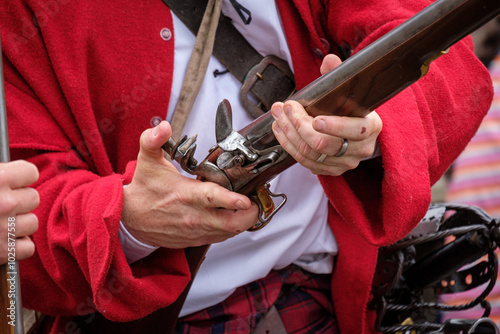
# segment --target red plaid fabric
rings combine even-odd
[[[176,329],[176,334],[194,334],[253,333],[259,321],[274,304],[288,333],[327,333],[334,334],[339,333],[334,313],[330,289],[331,275],[324,275],[312,274],[303,270],[296,266],[291,266],[283,270],[273,271],[266,277],[239,288],[228,298],[223,302],[201,311],[179,319]]]

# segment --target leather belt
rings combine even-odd
[[[274,102],[286,100],[295,90],[295,83],[293,74],[286,61],[274,56],[268,56],[264,57],[255,50],[224,15],[221,14],[215,38],[213,55],[243,84],[240,93],[240,101],[245,108],[252,116],[257,117],[269,110]],[[189,29],[196,35],[202,20],[207,0],[162,0]],[[258,101],[257,106],[249,97],[250,92]]]

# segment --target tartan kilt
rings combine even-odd
[[[274,271],[264,278],[239,288],[229,297],[221,303],[187,316],[180,318],[176,327],[176,334],[195,334],[252,333],[260,321],[274,304],[288,333],[327,333],[334,334],[339,333],[335,317],[331,294],[331,274],[313,274],[304,270],[297,266],[293,265],[282,270]]]

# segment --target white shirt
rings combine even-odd
[[[327,224],[327,200],[316,176],[299,164],[295,164],[271,181],[271,191],[286,194],[288,199],[283,209],[279,211],[269,224],[261,230],[254,232],[244,232],[223,242],[211,245],[205,260],[196,276],[180,315],[186,315],[216,304],[224,300],[238,287],[264,277],[273,269],[280,269],[294,263],[314,273],[328,273],[332,271],[333,257],[337,252],[337,246],[333,235]],[[198,134],[197,147],[195,158],[201,162],[208,153],[209,148],[215,144],[215,113],[218,103],[225,98],[232,104],[234,130],[238,130],[249,124],[253,120],[239,104],[238,95],[241,83],[229,73],[215,77],[212,73],[216,70],[222,71],[226,69],[212,56],[204,81],[194,105],[183,133],[189,135]],[[229,1],[225,0],[222,8],[223,14],[231,18],[234,25],[257,51],[264,55],[273,54],[292,63],[290,55],[275,2],[267,0],[242,0],[238,2],[251,12],[252,20],[249,25],[245,25]],[[174,15],[175,52],[173,85],[167,119],[171,120],[189,58],[196,38]],[[132,262],[151,253],[155,248],[139,243],[121,225],[120,239],[128,260]],[[181,173],[191,177],[176,165]]]

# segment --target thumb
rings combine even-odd
[[[328,54],[328,55],[324,57],[322,64],[320,68],[321,74],[323,75],[332,70],[338,66],[342,63],[341,59],[337,56],[333,54]]]
[[[160,124],[153,128],[148,129],[144,131],[141,135],[140,140],[140,150],[139,154],[138,159],[145,160],[154,161],[158,162],[163,161],[164,157],[164,153],[161,147],[166,143],[171,136],[172,132],[170,124],[163,120]]]

